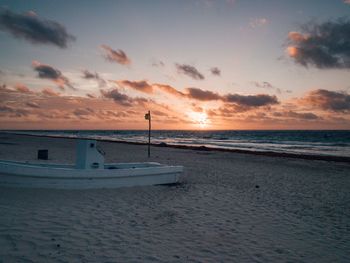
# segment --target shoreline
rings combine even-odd
[[[253,155],[273,157],[288,158],[325,161],[334,162],[350,163],[350,157],[343,156],[323,155],[295,154],[297,153],[282,153],[270,151],[253,151],[237,149],[227,149],[211,147],[201,146],[180,145],[166,144],[161,144],[151,143],[151,147],[166,147],[170,148],[190,150],[203,151],[209,151],[228,152],[242,154],[248,154]],[[0,131],[0,134],[6,134],[23,136],[40,137],[50,138],[75,139],[92,139],[94,138],[82,137],[56,136],[54,135],[42,135],[28,134],[18,133],[14,132]],[[136,145],[148,145],[148,143],[136,142],[118,140],[100,139],[93,139],[102,142],[107,142],[127,144]]]

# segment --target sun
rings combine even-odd
[[[192,122],[198,126],[202,129],[206,128],[210,123],[210,119],[209,121],[207,114],[203,112],[189,112],[188,115]]]

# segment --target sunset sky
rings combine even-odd
[[[147,129],[144,113],[151,110],[154,129],[350,129],[350,0],[260,0],[94,1],[0,1],[0,129]]]

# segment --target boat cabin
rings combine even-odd
[[[77,143],[76,164],[76,168],[79,169],[104,169],[104,156],[102,152],[97,148],[97,144],[96,140],[79,139]]]

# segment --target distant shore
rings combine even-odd
[[[318,160],[336,162],[341,162],[350,163],[350,157],[343,156],[323,155],[300,154],[290,153],[285,153],[269,151],[256,151],[252,150],[230,149],[216,148],[214,147],[198,146],[178,145],[162,143],[151,143],[151,147],[167,147],[181,149],[186,149],[200,151],[211,151],[228,152],[244,154],[260,155],[265,156],[276,157],[293,158],[309,160]],[[76,139],[90,139],[92,138],[63,136],[49,135],[44,135],[28,134],[4,131],[0,131],[0,134],[10,134],[24,136],[42,137],[53,138]],[[137,145],[147,145],[147,143],[118,140],[99,139],[95,139],[98,141],[117,143]]]

